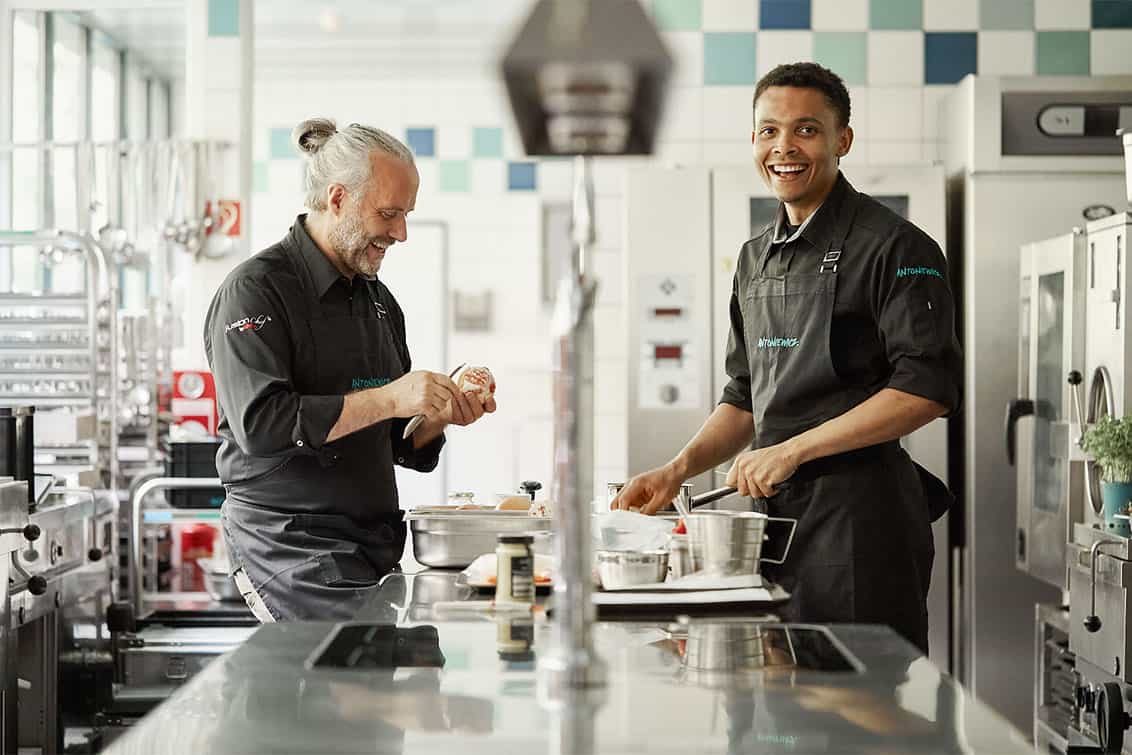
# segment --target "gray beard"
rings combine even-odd
[[[334,253],[345,267],[353,273],[368,277],[374,277],[380,268],[380,260],[372,264],[368,260],[367,251],[370,241],[365,232],[359,213],[355,211],[349,213],[328,232],[328,240]]]

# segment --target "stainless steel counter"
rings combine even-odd
[[[976,701],[890,630],[873,626],[798,627],[748,620],[697,619],[684,623],[598,623],[594,641],[608,665],[608,686],[599,694],[587,694],[554,706],[540,701],[534,657],[550,646],[550,625],[540,617],[531,624],[479,616],[439,622],[428,618],[427,602],[461,597],[449,579],[390,579],[366,613],[369,620],[385,623],[369,655],[352,655],[370,668],[312,668],[311,662],[336,626],[327,622],[261,626],[241,647],[215,661],[110,748],[109,753],[270,753],[274,752],[487,753],[589,752],[612,753],[912,752],[1032,753],[1022,734]]]

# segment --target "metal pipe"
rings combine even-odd
[[[131,540],[129,548],[129,566],[135,615],[140,617],[143,603],[143,579],[141,554],[142,532],[142,504],[146,496],[158,490],[175,489],[199,489],[221,487],[222,483],[219,478],[158,477],[146,481],[133,490],[130,501],[131,513]]]
[[[588,158],[578,157],[575,163],[574,222],[572,233],[575,249],[559,283],[554,318],[555,477],[554,484],[555,555],[558,577],[555,587],[554,647],[540,658],[539,692],[544,699],[560,699],[571,690],[604,686],[606,668],[593,649],[590,629],[595,616],[591,596],[591,552],[590,531],[593,454],[593,343],[592,314],[596,285],[584,275],[585,250],[593,240],[593,190]]]

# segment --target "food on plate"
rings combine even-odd
[[[522,495],[513,495],[505,498],[497,504],[496,509],[502,511],[528,511],[531,506],[531,501],[529,497]]]
[[[547,518],[552,517],[551,502],[546,500],[533,501],[528,509],[528,513],[534,517]]]
[[[488,367],[466,367],[460,375],[457,382],[458,388],[466,394],[477,394],[481,401],[485,401],[493,395],[496,389],[495,379]]]

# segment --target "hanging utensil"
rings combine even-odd
[[[421,414],[413,417],[406,426],[403,433],[403,439],[408,439],[424,420],[426,415]],[[462,363],[452,370],[448,377],[452,380],[458,372],[467,364]]]

